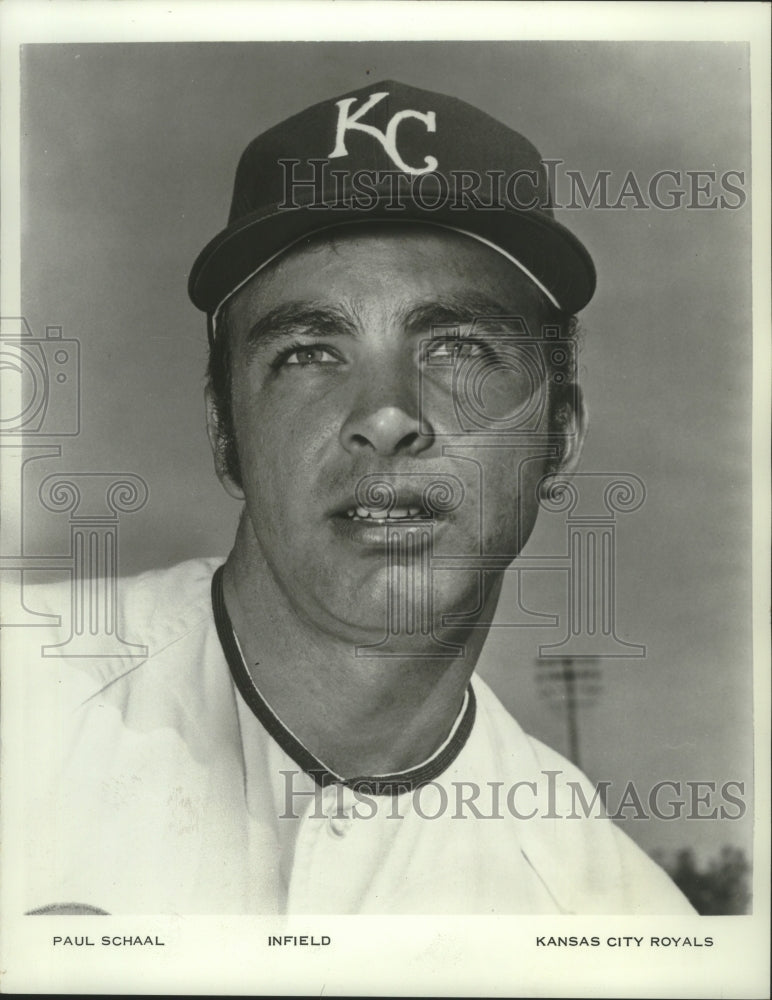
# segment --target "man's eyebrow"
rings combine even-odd
[[[403,318],[404,329],[411,334],[431,334],[434,328],[445,328],[460,324],[468,324],[478,321],[485,320],[515,331],[520,331],[525,320],[521,310],[506,307],[496,300],[487,296],[473,293],[466,293],[420,304],[407,310]]]
[[[305,334],[316,336],[353,336],[357,334],[357,324],[355,318],[350,312],[338,307],[311,302],[288,302],[277,306],[258,319],[247,332],[244,343],[248,359],[253,357],[257,350],[268,348],[278,341]]]

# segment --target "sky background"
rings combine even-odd
[[[28,498],[50,472],[129,471],[145,478],[151,494],[143,511],[121,518],[120,570],[130,573],[200,555],[227,555],[240,509],[215,480],[204,428],[203,393],[206,345],[204,319],[186,298],[187,275],[199,250],[226,222],[236,161],[247,142],[265,128],[312,103],[388,78],[462,97],[525,134],[543,154],[588,177],[611,170],[610,191],[617,191],[631,169],[644,186],[657,170],[744,170],[750,192],[750,123],[747,49],[743,44],[511,42],[288,43],[31,45],[22,58],[22,290],[24,314],[37,337],[53,324],[81,343],[82,433],[64,443],[62,458],[29,462],[24,485]],[[591,418],[581,471],[635,474],[646,484],[646,501],[638,511],[618,519],[618,635],[646,645],[646,658],[603,660],[599,694],[579,712],[581,764],[592,779],[610,781],[618,793],[632,779],[645,793],[656,781],[744,781],[751,792],[750,473],[751,363],[750,203],[737,210],[561,210],[558,215],[590,248],[599,276],[596,297],[583,313],[581,378]],[[539,644],[560,641],[562,628],[493,628],[478,668],[526,730],[563,752],[569,750],[565,711],[540,693],[535,664]],[[626,828],[646,849],[694,846],[705,859],[725,844],[749,845],[750,821],[628,821]],[[66,515],[47,514],[30,501],[24,512],[26,553],[65,553],[70,539]],[[532,610],[559,614],[563,598],[553,575],[529,574],[522,598]],[[566,525],[560,515],[543,515],[525,554],[559,554],[565,550]],[[515,590],[506,586],[497,620],[511,621]]]

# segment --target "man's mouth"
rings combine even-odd
[[[395,522],[424,521],[432,519],[432,515],[423,507],[406,505],[387,508],[372,508],[356,505],[346,510],[345,515],[348,519],[356,521],[373,521],[390,523]]]
[[[331,511],[334,521],[346,536],[367,545],[379,545],[384,541],[386,527],[402,527],[411,535],[411,529],[441,530],[452,519],[464,496],[463,483],[452,473],[402,473],[391,476],[372,474],[362,477],[357,484],[353,495],[343,501]]]

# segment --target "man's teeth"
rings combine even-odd
[[[372,510],[361,506],[357,506],[346,511],[347,518],[353,518],[383,520],[387,519],[392,520],[417,517],[421,512],[419,507],[395,507],[388,510],[380,509],[376,509]]]

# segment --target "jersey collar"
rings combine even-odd
[[[396,795],[413,790],[439,777],[456,759],[466,743],[475,721],[476,701],[473,689],[469,683],[463,705],[449,737],[441,747],[425,762],[408,770],[391,774],[345,778],[333,772],[304,746],[302,742],[286,727],[262,696],[246,667],[224,600],[223,585],[223,567],[219,566],[213,575],[211,588],[213,613],[219,639],[234,682],[244,701],[266,730],[288,756],[321,787],[340,784],[369,795]]]

